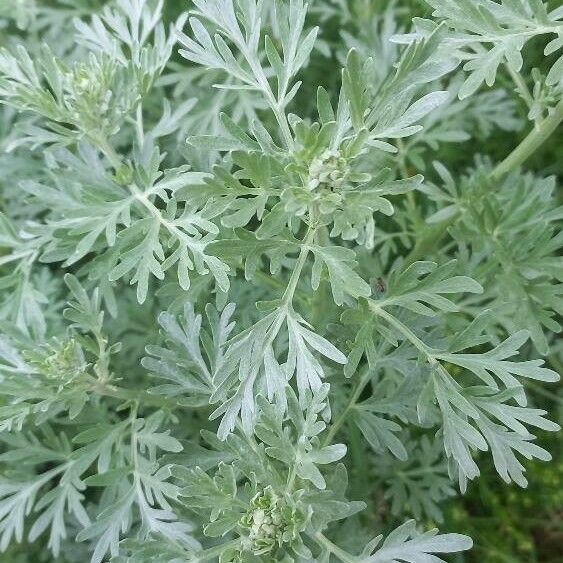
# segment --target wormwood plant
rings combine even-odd
[[[74,1],[4,0],[0,3],[0,139],[2,168],[0,226],[0,545],[3,561],[178,563],[185,561],[439,562],[447,554],[471,549],[470,537],[428,528],[443,519],[442,501],[465,491],[489,456],[502,480],[526,487],[524,459],[551,459],[532,433],[559,429],[534,402],[539,383],[559,379],[540,357],[556,358],[555,336],[562,307],[561,218],[548,161],[544,171],[526,172],[526,159],[547,149],[563,117],[563,11],[538,0],[429,0],[421,2],[314,1],[194,0],[192,4],[159,0]],[[499,146],[485,141],[491,136],[509,141]]]

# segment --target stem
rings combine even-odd
[[[294,147],[294,142],[289,126],[285,112],[277,103],[270,103],[271,108],[274,114],[279,125],[285,142],[289,151],[292,152]]]
[[[370,300],[368,303],[370,310],[376,315],[386,320],[386,322],[397,330],[427,358],[430,364],[434,365],[438,364],[437,358],[430,348],[419,338],[414,333],[414,332],[395,317],[383,309],[375,302]]]
[[[315,536],[316,540],[331,553],[340,559],[344,563],[359,563],[359,558],[351,555],[342,549],[331,541],[319,531]]]
[[[273,323],[268,329],[266,336],[261,347],[261,354],[263,355],[276,338],[284,322],[288,322],[288,319],[292,311],[292,304],[297,285],[308,255],[310,251],[310,245],[314,238],[317,228],[312,220],[306,235],[302,243],[299,255],[295,266],[292,272],[287,286],[284,292]],[[262,362],[256,362],[250,374],[241,385],[246,384],[254,385],[254,381],[258,375]]]
[[[310,226],[303,242],[297,262],[291,276],[287,287],[283,295],[280,309],[284,310],[283,319],[287,318],[298,282],[310,250],[309,245],[313,240],[316,232],[316,228]],[[296,458],[295,462],[292,464],[286,485],[286,491],[292,491],[296,477],[298,459]],[[273,331],[267,342],[268,345],[272,343],[278,332],[281,326],[281,322]],[[297,457],[299,454],[299,448],[298,446]]]
[[[255,86],[263,92],[264,96],[274,115],[280,127],[284,141],[289,151],[292,152],[294,147],[294,141],[292,137],[284,107],[282,105],[285,96],[285,92],[280,92],[279,100],[274,94],[264,71],[260,63],[249,49],[248,45],[233,38],[237,46],[250,67],[256,81]]]
[[[405,144],[401,138],[397,139],[398,159],[398,167],[402,178],[404,179],[408,178],[408,171],[405,159],[405,153],[406,151]],[[413,192],[408,192],[407,195],[411,194]]]
[[[347,405],[338,418],[330,427],[328,432],[323,442],[323,446],[326,446],[330,444],[338,431],[344,423],[349,412],[355,405],[364,389],[371,379],[373,374],[369,367],[359,380],[353,392]]]
[[[312,326],[321,326],[325,320],[328,311],[326,305],[327,299],[330,303],[329,284],[326,280],[320,280],[319,287],[307,301],[306,309],[308,309]],[[328,230],[326,226],[320,226],[316,235],[316,244],[323,246],[328,246],[330,243],[330,239]]]
[[[143,403],[147,405],[158,407],[165,407],[170,406],[170,402],[167,398],[151,394],[144,391],[140,391],[122,388],[106,383],[97,382],[90,390],[100,395],[126,401],[130,401]]]
[[[282,101],[285,96],[285,93],[277,100],[273,93],[267,78],[264,73],[263,68],[259,65],[254,65],[251,60],[247,57],[259,85],[263,92],[267,102],[271,109],[280,127],[284,141],[289,151],[292,152],[294,147],[294,141],[292,137],[284,107],[282,107]]]
[[[137,107],[135,124],[136,126],[137,137],[140,149],[143,147],[145,138],[144,131],[143,117],[142,102]]]
[[[137,419],[138,409],[138,403],[134,402],[131,408],[131,412],[130,416],[131,420],[131,442],[130,446],[131,450],[131,463],[134,469],[135,482],[137,486],[141,486],[138,482],[138,475],[137,473],[139,464],[138,455],[138,440],[137,433],[135,429],[135,424]]]
[[[266,273],[258,269],[253,275],[253,279],[256,279],[265,284],[276,290],[286,290],[286,285],[281,281],[275,277],[273,277],[271,273]],[[299,295],[294,295],[294,301],[298,302],[301,306],[305,307],[309,307],[309,301],[303,297]]]
[[[558,371],[559,373],[563,373],[563,363],[556,355],[552,355],[548,357],[548,362],[554,367],[555,371]]]
[[[294,269],[292,273],[287,287],[282,298],[282,306],[286,307],[290,305],[293,299],[298,282],[310,250],[309,246],[313,240],[317,229],[311,226],[308,231],[301,247],[299,256]]]
[[[492,34],[488,35],[482,35],[478,38],[480,43],[497,43],[509,39],[523,37],[531,37],[544,34],[560,34],[560,28],[563,28],[563,25],[559,24],[554,24],[552,25],[539,25],[530,29],[530,28],[510,33],[496,35]],[[470,56],[463,59],[469,60]]]
[[[177,238],[179,245],[183,245],[195,254],[201,254],[204,250],[205,244],[190,235],[179,227],[175,220],[168,220],[163,213],[149,198],[152,194],[149,192],[142,192],[132,185],[130,187],[132,195],[151,215],[156,220],[173,236]]]
[[[98,347],[98,359],[94,365],[94,371],[102,384],[110,379],[109,365],[110,359],[110,354],[107,347],[107,342],[100,330],[95,330],[93,334],[96,340]]]
[[[311,225],[308,230],[302,244],[296,264],[293,270],[287,287],[282,297],[282,302],[280,306],[281,313],[279,322],[275,323],[265,343],[263,351],[271,344],[276,337],[280,329],[283,322],[289,314],[298,282],[310,250],[309,246],[312,242],[316,233],[317,228]],[[286,490],[289,491],[293,488],[296,477],[296,470],[297,460],[293,464],[290,471],[286,485]]]
[[[290,470],[286,484],[286,488],[285,489],[287,493],[291,493],[293,489],[297,475],[297,462],[299,461],[296,454],[296,458],[295,461],[292,465]]]
[[[524,100],[528,108],[531,109],[533,105],[534,101],[529,89],[525,81],[522,76],[518,71],[514,70],[510,64],[505,64],[506,67],[517,88],[516,89]]]
[[[552,113],[537,125],[528,135],[512,152],[509,156],[494,169],[491,175],[491,179],[496,180],[500,180],[506,175],[514,169],[518,167],[530,157],[554,132],[563,120],[563,100],[561,100]]]
[[[115,170],[117,170],[122,166],[122,161],[120,157],[109,142],[106,137],[92,137],[90,139],[108,159]]]
[[[240,431],[240,433],[243,438],[255,453],[259,456],[260,454],[254,435],[247,435],[245,432],[240,418],[237,418],[235,424],[236,428]]]

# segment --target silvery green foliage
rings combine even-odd
[[[535,403],[529,382],[553,383],[559,376],[538,357],[552,350],[561,311],[560,210],[554,202],[555,178],[520,171],[521,160],[502,173],[487,158],[478,158],[464,174],[441,153],[445,147],[527,127],[519,116],[522,102],[535,130],[516,151],[538,149],[561,120],[561,58],[533,72],[533,84],[526,84],[521,50],[528,39],[546,35],[545,55],[550,57],[562,47],[561,9],[550,12],[540,0],[428,0],[434,19],[415,19],[412,33],[405,33],[409,21],[394,2],[383,13],[361,2],[312,2],[311,10],[302,0],[198,0],[167,13],[163,0],[127,0],[42,3],[38,0],[0,6],[0,166],[0,444],[0,549],[28,540],[30,562],[47,549],[60,560],[126,563],[314,561],[427,563],[471,548],[468,536],[424,530],[427,520],[443,521],[441,503],[478,477],[485,451],[502,480],[526,487],[524,459],[550,460],[531,432],[559,429]],[[375,520],[375,490],[380,491],[395,520]],[[345,520],[355,528],[349,551],[337,544]],[[337,60],[343,67],[335,78],[314,70]],[[324,28],[345,26],[341,39],[323,36]],[[483,81],[492,87],[502,74],[504,88],[478,91]]]
[[[519,72],[523,65],[522,49],[526,43],[536,36],[545,35],[548,40],[544,50],[546,56],[558,52],[563,46],[561,35],[563,14],[561,8],[549,11],[546,3],[539,0],[428,0],[434,10],[432,14],[434,20],[419,19],[415,21],[415,36],[431,33],[442,21],[449,30],[442,46],[450,54],[455,51],[468,75],[460,91],[460,99],[472,95],[485,81],[488,86],[493,86],[500,65],[506,63],[512,72]],[[547,74],[546,83],[553,86],[563,79],[563,59],[561,54]]]

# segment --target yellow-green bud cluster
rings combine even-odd
[[[331,149],[325,149],[321,155],[313,159],[309,167],[309,174],[307,186],[310,191],[320,188],[326,188],[332,190],[339,190],[344,184],[350,172],[350,167],[346,158],[342,156],[339,150]]]
[[[64,384],[69,382],[84,372],[86,368],[83,352],[77,342],[72,338],[64,341],[55,340],[51,343],[46,344],[37,350],[31,351],[26,354],[26,359],[33,365],[36,370],[44,376],[49,379],[58,381]]]
[[[76,65],[67,76],[67,87],[68,93],[65,98],[67,107],[73,112],[77,120],[103,118],[108,111],[112,93],[109,87],[108,80],[113,74],[110,64],[102,63],[92,59],[89,64],[81,63]]]
[[[285,498],[279,495],[270,486],[256,494],[251,501],[249,509],[239,521],[239,526],[247,531],[247,537],[242,547],[256,555],[266,554],[285,543],[290,543],[296,538],[304,526],[304,517],[296,508],[288,503]]]

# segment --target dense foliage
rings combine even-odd
[[[561,465],[530,463],[550,461],[559,413],[546,411],[563,400],[555,393],[563,349],[556,339],[563,310],[562,207],[558,206],[557,179],[562,160],[559,124],[563,119],[563,7],[540,0],[310,0],[192,0],[0,0],[0,521],[1,560],[11,563],[106,561],[114,563],[249,562],[437,563],[452,556],[457,561],[547,561],[530,543],[540,527],[514,515],[533,508],[538,519],[555,518],[563,499],[537,500],[563,476]],[[531,479],[530,495],[503,498],[499,480],[525,488]],[[500,533],[517,530],[517,541],[496,538],[482,510],[488,510]]]

